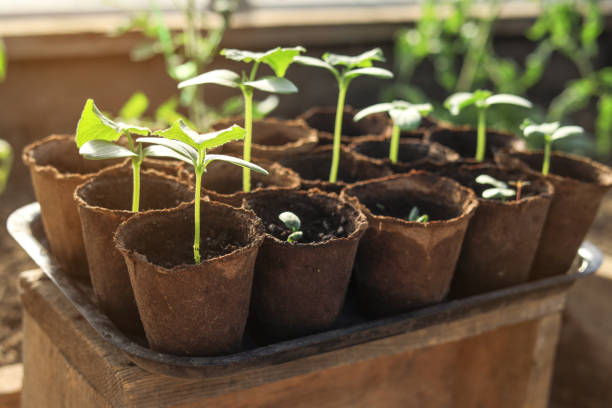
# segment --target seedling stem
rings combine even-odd
[[[477,139],[477,143],[476,160],[481,163],[485,158],[486,136],[486,110],[483,108],[479,108],[478,111]]]
[[[329,182],[335,183],[337,179],[340,158],[341,140],[341,136],[345,99],[348,86],[343,81],[339,81],[339,90],[336,113],[334,130],[333,151],[332,162],[330,172]]]

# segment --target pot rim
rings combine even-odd
[[[392,137],[383,135],[384,136],[369,136],[359,140],[354,141],[348,145],[348,148],[358,157],[365,160],[371,161],[379,165],[388,166],[386,167],[397,165],[417,165],[424,161],[434,162],[438,161],[428,155],[432,148],[438,149],[438,151],[452,157],[449,159],[441,159],[448,162],[455,162],[461,159],[460,155],[452,149],[436,142],[432,142],[424,139],[420,140],[414,139],[400,139],[399,142],[400,147],[403,145],[420,145],[429,146],[430,148],[426,156],[412,161],[398,161],[396,164],[392,163],[388,157],[382,158],[377,158],[368,156],[355,150],[357,146],[367,143],[376,142],[390,142],[391,138]]]

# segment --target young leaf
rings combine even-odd
[[[298,90],[296,86],[292,82],[285,78],[281,78],[272,76],[268,76],[254,81],[244,82],[243,85],[248,86],[266,92],[284,94],[296,93]]]
[[[87,159],[94,160],[112,159],[116,158],[135,157],[138,155],[124,147],[108,141],[102,140],[90,140],[82,145],[79,150],[79,154]]]
[[[301,221],[297,215],[291,212],[287,211],[280,214],[279,214],[278,218],[283,222],[286,227],[292,231],[296,231],[300,229],[301,227]]]
[[[393,78],[393,73],[390,71],[382,68],[374,67],[368,67],[364,68],[360,68],[354,69],[349,71],[344,74],[344,78],[348,80],[355,78],[362,75],[371,76],[386,79]]]
[[[578,126],[565,126],[558,129],[552,133],[552,137],[551,137],[553,141],[559,140],[567,137],[572,136],[580,135],[584,134],[584,130],[582,127]]]
[[[179,155],[180,155],[188,162],[195,166],[197,163],[198,155],[198,151],[193,147],[185,143],[178,140],[173,140],[162,137],[144,137],[136,139],[136,142],[141,143],[149,143],[155,145],[159,145],[165,147],[174,151]]]
[[[258,172],[266,175],[270,174],[265,169],[253,163],[235,157],[224,155],[213,154],[209,154],[205,156],[204,163],[205,168],[210,162],[218,160],[226,162]]]
[[[356,67],[363,68],[372,66],[372,61],[385,61],[383,55],[382,51],[379,47],[374,49],[370,50],[356,56],[349,56],[330,53],[323,54],[323,60],[332,65],[341,65],[345,66],[349,69]]]
[[[478,176],[477,176],[475,180],[478,184],[484,184],[491,185],[499,189],[507,189],[508,185],[504,182],[496,179],[488,175],[482,174]]]
[[[293,61],[302,65],[310,66],[315,67],[327,69],[337,76],[338,72],[332,65],[320,59],[307,56],[296,56]]]
[[[402,130],[411,130],[416,128],[420,125],[421,121],[421,116],[420,112],[416,109],[412,108],[406,109],[393,109],[389,111],[389,114],[392,119],[394,124],[398,126]]]
[[[450,96],[445,100],[444,105],[451,113],[453,115],[457,115],[466,107],[472,104],[476,101],[476,97],[472,93],[466,92],[459,92]]]
[[[524,98],[515,95],[507,94],[497,94],[491,96],[487,98],[485,102],[487,106],[498,104],[506,104],[525,107],[526,108],[532,108],[532,103]]]
[[[296,56],[303,52],[307,51],[303,47],[282,48],[278,47],[265,53],[261,58],[260,61],[270,66],[277,77],[283,77]]]
[[[207,72],[190,79],[183,81],[178,84],[179,89],[189,86],[205,84],[215,84],[238,89],[240,81],[240,76],[232,71],[224,69],[220,69]]]
[[[194,163],[190,157],[185,157],[182,153],[178,153],[177,151],[161,145],[150,145],[143,149],[143,153],[144,157],[152,157],[171,158],[185,162],[190,165],[194,165]]]
[[[425,223],[429,221],[429,216],[426,214],[424,214],[417,218],[416,222],[423,223]]]
[[[410,212],[408,217],[409,221],[416,221],[420,216],[420,214],[418,208],[419,207],[413,206]]]
[[[264,56],[264,53],[258,52],[254,52],[245,50],[231,49],[221,49],[220,54],[231,60],[248,63],[250,62],[257,61]]]
[[[538,124],[534,124],[526,120],[522,127],[525,138],[531,138],[535,136],[545,137],[550,136],[560,127],[560,122],[554,122]]]
[[[482,197],[486,199],[500,199],[504,200],[508,198],[512,198],[516,196],[516,191],[512,189],[506,188],[493,188],[485,190],[482,194]]]
[[[301,231],[295,231],[288,236],[287,241],[287,242],[292,243],[301,240],[303,237],[303,232]]]
[[[132,95],[119,111],[119,117],[126,120],[140,119],[146,110],[149,104],[148,98],[146,96],[143,92],[137,92]]]
[[[377,113],[388,112],[397,106],[393,103],[381,103],[372,105],[363,109],[356,113],[353,119],[355,121],[359,121],[365,117]]]
[[[196,150],[200,150],[204,148],[211,148],[219,146],[230,141],[243,139],[246,132],[244,129],[237,125],[211,133],[199,134],[188,126],[180,119],[167,129],[157,131],[152,134],[161,136],[165,138],[180,141],[190,146]]]

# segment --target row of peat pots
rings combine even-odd
[[[253,143],[254,160],[269,171],[269,177],[253,173],[254,192],[240,193],[242,169],[222,163],[204,176],[201,206],[201,264],[193,262],[193,174],[174,161],[146,160],[142,170],[141,213],[129,212],[133,173],[128,163],[86,160],[79,156],[72,136],[51,136],[27,147],[22,157],[29,167],[50,249],[65,272],[76,279],[89,277],[100,309],[125,333],[144,332],[152,350],[178,355],[210,356],[231,353],[240,349],[247,319],[267,343],[323,331],[335,325],[349,291],[363,316],[372,318],[406,311],[450,299],[473,295],[567,272],[595,216],[601,197],[612,184],[611,169],[583,158],[554,153],[550,173],[546,178],[538,173],[543,158],[540,152],[526,152],[521,141],[511,134],[488,131],[487,161],[476,164],[471,159],[477,142],[474,129],[449,127],[427,119],[419,130],[403,134],[397,163],[392,165],[387,156],[391,126],[382,115],[354,124],[351,108],[347,109],[338,183],[327,183],[331,157],[330,132],[333,128],[333,110],[312,110],[295,121],[264,119],[254,124]],[[481,198],[485,186],[474,181],[482,173],[508,183],[522,181],[521,196],[503,200]],[[300,216],[303,238],[293,243],[286,241],[290,232],[278,217],[285,210]],[[240,141],[223,147],[224,153],[241,153]],[[429,219],[411,222],[413,206]]]

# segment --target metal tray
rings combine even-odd
[[[105,314],[100,311],[96,305],[89,282],[77,280],[68,276],[63,272],[49,252],[40,219],[40,208],[38,203],[32,203],[14,211],[7,220],[8,231],[35,262],[63,293],[100,336],[123,352],[127,357],[145,370],[164,375],[180,377],[220,377],[293,360],[432,326],[497,308],[525,299],[535,298],[566,290],[577,278],[594,273],[602,264],[602,254],[597,248],[585,241],[579,250],[574,266],[567,274],[530,282],[505,289],[466,298],[453,299],[414,311],[386,318],[372,320],[360,315],[349,294],[342,314],[334,328],[327,331],[291,340],[270,344],[259,334],[255,325],[247,325],[243,351],[234,354],[214,357],[183,357],[155,352],[148,348],[144,337],[129,337],[118,330]]]

